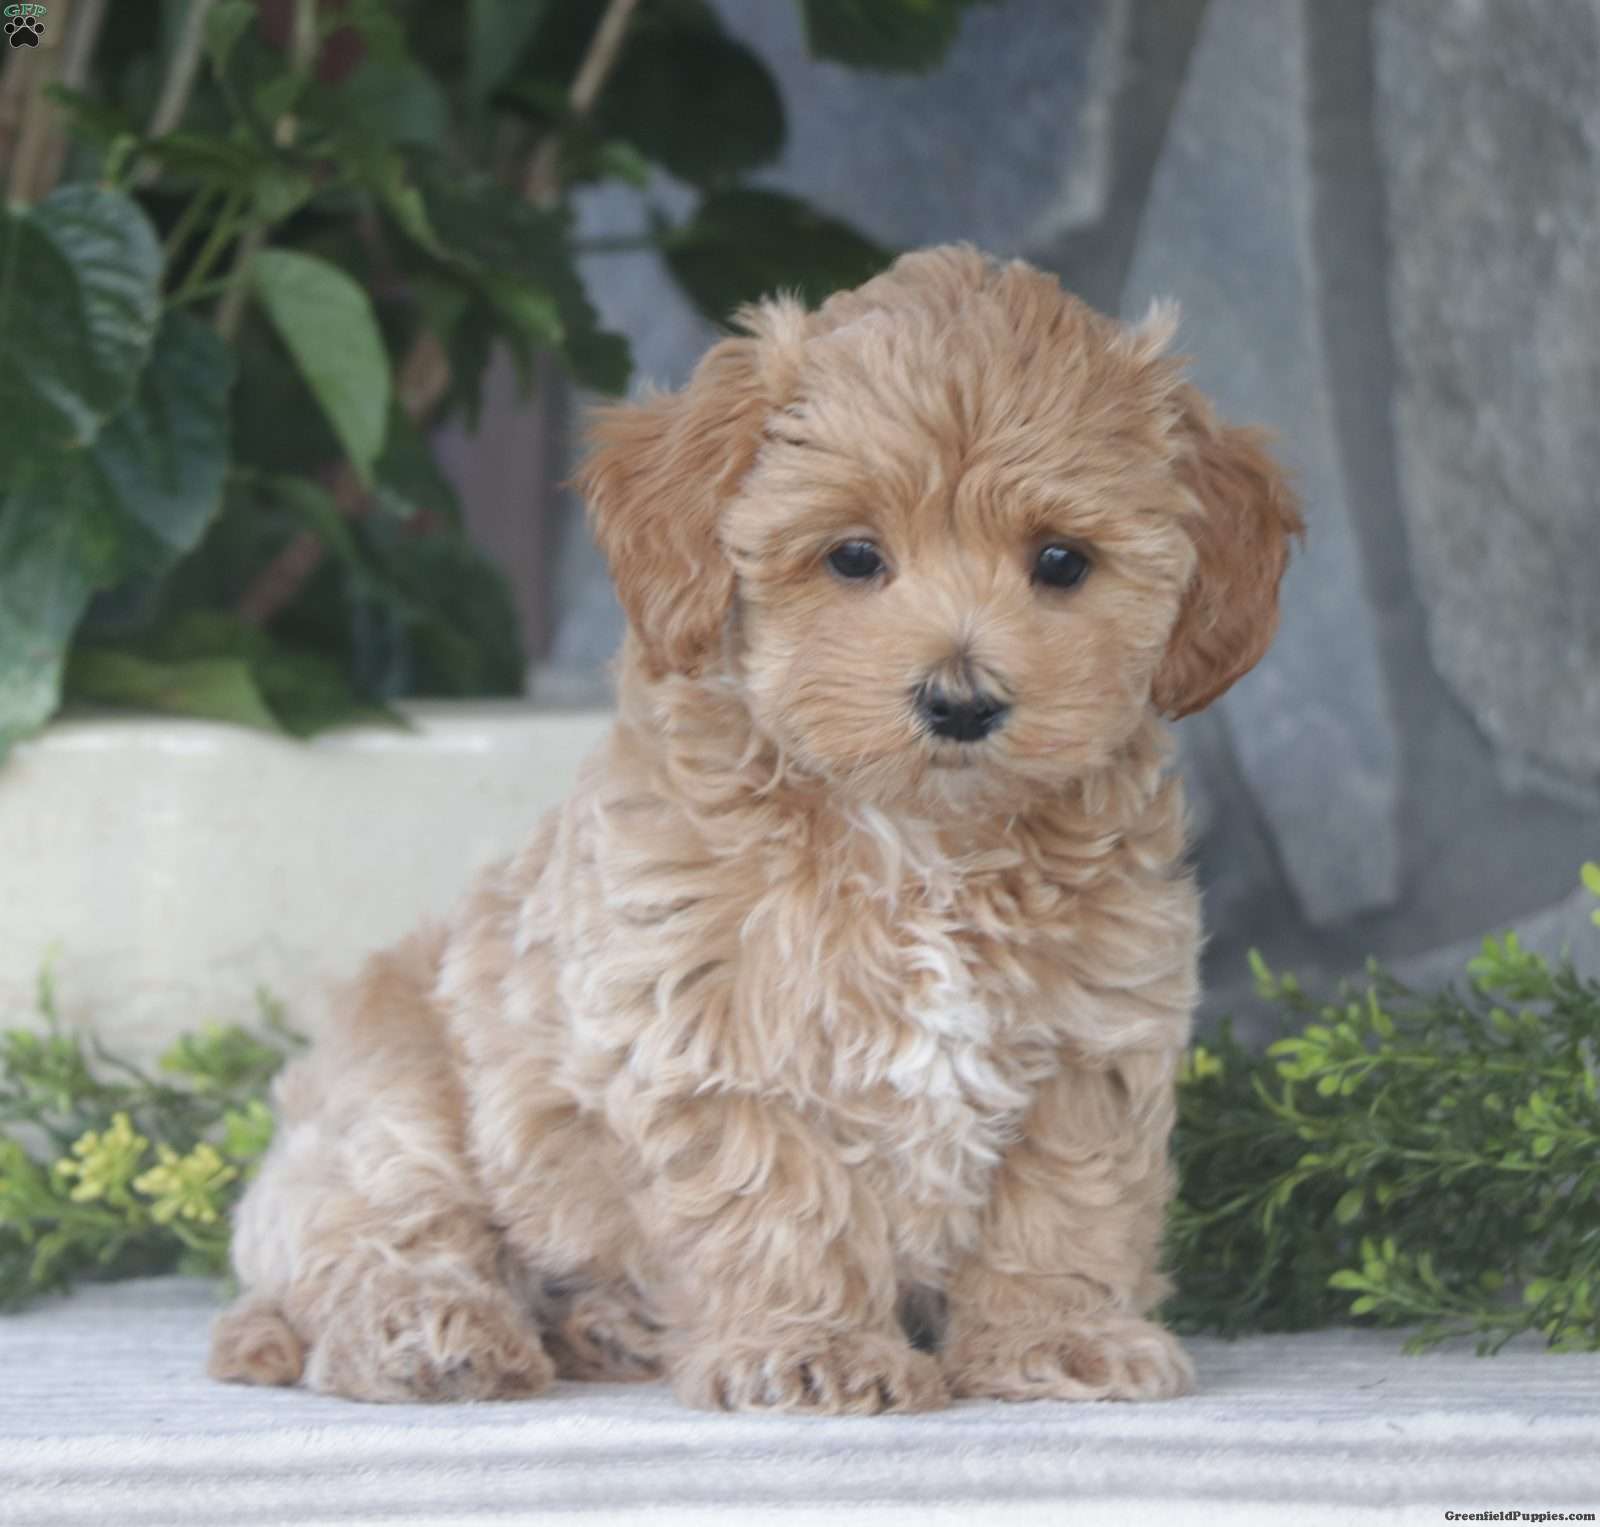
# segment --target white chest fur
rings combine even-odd
[[[988,942],[977,936],[963,867],[933,851],[930,839],[909,839],[878,822],[872,836],[888,861],[877,864],[878,873],[901,872],[895,891],[872,910],[882,921],[886,956],[865,966],[870,974],[832,1027],[831,1092],[838,1099],[852,1156],[892,1176],[897,1192],[933,1208],[972,1209],[987,1199],[992,1172],[1020,1131],[1037,1082],[1054,1062],[1028,1035],[1024,1015],[1033,995],[1019,987],[1016,974],[988,963]]]

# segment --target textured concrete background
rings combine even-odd
[[[789,3],[720,0],[725,20],[773,64],[791,109],[791,143],[766,182],[799,192],[893,245],[961,238],[1037,261],[1108,312],[1136,312],[1153,293],[1179,297],[1196,376],[1234,418],[1271,424],[1305,494],[1311,536],[1287,583],[1282,637],[1268,659],[1217,707],[1181,727],[1185,763],[1205,826],[1196,854],[1209,895],[1211,1007],[1246,1006],[1243,953],[1254,944],[1311,980],[1353,970],[1372,952],[1415,974],[1448,969],[1461,941],[1518,922],[1558,943],[1583,931],[1570,895],[1581,859],[1600,854],[1600,0],[1338,0],[1011,0],[971,12],[955,52],[937,75],[888,82],[809,61]],[[572,504],[556,512],[551,634],[534,692],[561,697],[598,696],[622,617]],[[633,335],[643,378],[676,383],[711,336],[649,257],[608,257],[587,270],[607,319]],[[595,233],[635,227],[630,197],[599,191],[582,211]]]

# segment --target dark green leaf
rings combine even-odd
[[[775,159],[786,137],[783,104],[775,80],[760,57],[725,30],[715,10],[701,0],[658,0],[641,6],[632,19],[616,68],[589,117],[581,125],[568,119],[568,83],[592,39],[598,10],[586,0],[555,0],[531,52],[531,67],[505,85],[499,101],[532,120],[540,132],[563,132],[563,164],[570,178],[592,178],[598,167],[593,145],[610,140],[622,140],[681,178],[699,185],[719,184]]]
[[[305,479],[255,476],[251,483],[260,505],[274,504],[317,533],[340,576],[308,586],[283,623],[302,644],[315,637],[318,648],[332,652],[375,693],[446,695],[520,694],[525,674],[519,624],[511,594],[502,576],[441,511],[440,492],[454,510],[453,495],[439,477],[421,438],[410,427],[395,438],[407,442],[380,462],[380,501],[411,512],[368,515],[357,521],[340,516],[330,494]],[[386,473],[413,498],[406,505],[381,482]]]
[[[939,65],[958,34],[963,13],[973,0],[801,0],[808,46],[815,56],[859,68],[883,71],[924,72]]]
[[[407,56],[405,15],[396,13],[411,9],[414,18],[415,8],[396,5],[395,0],[347,0],[339,16],[340,25],[351,27],[359,34],[367,57],[386,62],[399,62]],[[430,25],[437,30],[440,18],[438,9],[430,6],[421,21],[425,29]]]
[[[450,263],[468,273],[514,339],[528,346],[557,348],[581,384],[615,393],[625,387],[631,364],[625,339],[602,330],[571,257],[568,219],[559,212],[541,210],[507,196],[494,182],[452,180],[435,167],[420,178],[428,219],[440,245],[450,252]],[[452,354],[467,332],[458,322]]]
[[[690,220],[667,237],[663,253],[670,271],[703,314],[723,323],[739,305],[780,292],[795,292],[814,305],[836,290],[853,287],[883,270],[892,256],[843,222],[824,216],[800,201],[779,192],[745,188],[708,194]]]
[[[131,118],[122,107],[88,94],[56,84],[48,87],[46,93],[66,114],[70,131],[81,140],[105,148],[119,139],[136,133]]]
[[[256,116],[261,123],[274,123],[294,110],[306,92],[310,82],[302,75],[287,73],[272,76],[256,85],[250,97]]]
[[[364,291],[344,271],[314,256],[290,250],[270,249],[257,255],[251,271],[257,295],[363,480],[370,480],[372,466],[383,447],[391,394],[389,360],[369,301]]]
[[[364,158],[360,163],[365,184],[375,193],[403,233],[425,252],[436,259],[447,259],[446,251],[440,246],[429,221],[423,196],[411,177],[404,155],[396,150]]]
[[[9,478],[22,463],[49,457],[66,447],[90,444],[103,424],[130,396],[155,338],[159,314],[160,248],[146,216],[132,200],[116,192],[82,184],[61,189],[32,210],[6,212],[0,220],[0,418],[0,479]]]
[[[402,620],[411,652],[410,694],[447,696],[522,693],[525,677],[520,627],[513,599],[503,576],[459,533],[448,528],[418,534],[388,517],[373,517],[362,523],[359,532]]]
[[[219,75],[225,74],[231,55],[241,36],[253,24],[257,9],[252,0],[220,0],[206,16],[206,44],[213,70]]]
[[[228,451],[227,414],[232,358],[212,332],[185,314],[173,314],[163,324],[153,355],[128,406],[110,420],[90,447],[17,472],[0,506],[0,751],[44,722],[56,706],[63,654],[93,592],[129,574],[159,572],[196,545],[219,505]]]
[[[311,197],[316,188],[309,176],[289,168],[274,155],[244,135],[226,138],[188,132],[173,134],[145,145],[145,150],[160,166],[169,183],[252,196],[259,214],[270,223],[284,219]]]
[[[279,506],[318,536],[331,551],[345,560],[355,562],[360,555],[349,520],[342,514],[332,493],[310,478],[283,475],[274,477],[256,476],[252,485],[255,492]]]
[[[163,321],[153,356],[129,405],[111,419],[88,455],[108,511],[116,514],[123,537],[121,559],[127,571],[159,571],[196,546],[220,506],[229,453],[228,407],[234,359],[210,327],[183,313],[172,313]]]
[[[246,139],[225,138],[191,132],[176,132],[146,143],[144,151],[159,164],[164,174],[179,182],[209,186],[228,191],[249,191],[258,177],[273,166],[274,161],[260,146]]]
[[[65,689],[69,698],[90,703],[133,707],[168,714],[219,720],[271,731],[283,730],[258,689],[248,661],[236,658],[199,658],[161,663],[113,649],[81,648],[72,654],[66,669]]]
[[[241,326],[236,345],[240,374],[234,397],[233,426],[236,462],[267,471],[313,473],[340,455],[340,443],[302,374],[264,315],[252,308]]]
[[[780,153],[785,137],[784,107],[775,82],[762,60],[745,45],[723,32],[711,13],[679,6],[647,13],[636,26],[596,113],[596,128],[605,137],[625,140],[681,179],[700,185],[713,185],[771,162]]]
[[[310,199],[317,187],[309,176],[273,166],[256,179],[254,190],[255,209],[259,217],[269,224],[276,224],[287,219]]]
[[[444,337],[450,360],[450,378],[449,409],[461,409],[470,429],[476,430],[481,410],[483,385],[493,358],[495,345],[502,337],[504,324],[485,298],[464,296],[459,304],[432,303],[435,313],[448,313],[448,323],[433,324],[434,330]]]
[[[401,520],[412,520],[420,512],[459,528],[462,513],[455,490],[440,469],[425,434],[397,407],[392,414],[386,448],[375,469],[377,505]]]
[[[532,385],[534,359],[540,351],[555,349],[565,341],[566,334],[561,315],[554,300],[545,290],[485,273],[479,283],[504,331],[502,336],[510,346],[525,390]]]
[[[486,100],[516,66],[527,44],[541,23],[547,0],[468,0],[468,55],[466,83],[468,101],[475,105]]]
[[[438,143],[447,136],[450,110],[442,88],[425,69],[413,61],[385,62],[368,58],[349,78],[335,86],[317,86],[308,94],[304,108],[306,118],[341,138],[367,147]]]
[[[40,727],[57,708],[63,653],[94,589],[110,581],[118,564],[116,531],[95,516],[91,488],[82,472],[25,470],[0,505],[0,759],[12,744]]]
[[[574,324],[564,318],[567,328],[561,349],[575,379],[583,385],[605,394],[618,395],[625,390],[632,372],[631,348],[625,335],[600,329],[596,323]]]
[[[148,666],[140,679],[124,668],[120,678],[124,684],[154,684],[167,682],[172,700],[192,707],[183,713],[236,721],[248,719],[250,708],[237,673],[219,666],[199,670],[191,665],[233,663],[243,667],[264,711],[278,728],[302,737],[341,724],[377,721],[399,723],[400,717],[355,692],[339,667],[321,654],[293,647],[227,613],[198,611],[182,616],[139,639],[125,650]],[[129,694],[130,703],[152,703],[142,695]],[[209,699],[219,707],[210,711],[197,708]],[[103,700],[111,697],[103,691],[92,697]],[[90,695],[75,688],[75,693],[86,699]]]
[[[596,176],[621,180],[637,189],[642,189],[649,184],[650,172],[648,161],[633,144],[618,139],[607,139],[596,144],[593,153],[593,166]]]

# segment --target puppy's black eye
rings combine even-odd
[[[850,540],[842,543],[832,550],[827,559],[828,564],[839,576],[854,580],[864,580],[872,577],[884,570],[885,565],[881,555],[872,542],[863,540]]]
[[[1088,558],[1074,547],[1051,543],[1039,551],[1035,564],[1034,578],[1037,583],[1050,587],[1064,589],[1074,587],[1082,581],[1090,569]]]

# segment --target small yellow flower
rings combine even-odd
[[[1221,1076],[1224,1072],[1223,1062],[1201,1045],[1196,1045],[1184,1056],[1179,1075],[1180,1083],[1187,1084],[1213,1076]]]
[[[103,1132],[87,1131],[72,1147],[72,1156],[55,1162],[54,1171],[60,1179],[78,1179],[68,1195],[75,1202],[85,1202],[102,1199],[118,1207],[129,1205],[128,1186],[150,1143],[133,1130],[128,1115],[120,1112],[114,1115],[111,1127]]]
[[[215,1148],[207,1142],[201,1142],[182,1158],[169,1145],[158,1146],[160,1164],[149,1169],[133,1181],[133,1188],[154,1200],[151,1213],[157,1223],[166,1224],[177,1218],[205,1224],[215,1223],[219,1215],[217,1198],[222,1188],[237,1176],[237,1169],[225,1163]]]

